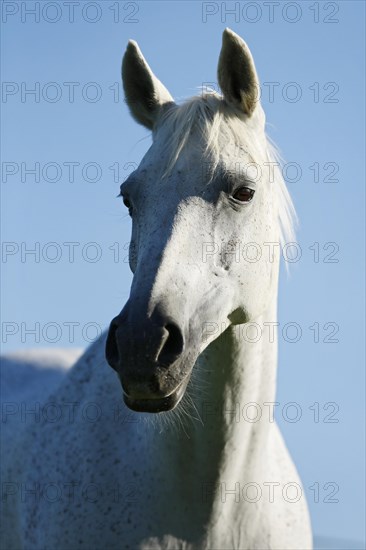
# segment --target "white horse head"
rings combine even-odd
[[[177,413],[158,416],[162,423],[187,414],[186,403],[192,404],[200,422],[188,422],[186,437],[179,431],[156,429],[145,417],[126,410],[120,399],[119,383],[104,359],[104,335],[88,349],[57,386],[33,376],[25,396],[16,380],[9,423],[4,424],[8,435],[2,478],[7,489],[3,504],[4,548],[74,548],[76,544],[92,550],[125,548],[190,550],[276,548],[286,550],[311,549],[311,527],[301,483],[275,422],[261,409],[275,404],[277,349],[276,340],[261,338],[253,343],[241,336],[251,323],[275,325],[279,258],[279,243],[291,230],[291,204],[265,135],[263,111],[257,99],[258,79],[250,53],[242,40],[226,29],[219,64],[219,81],[224,95],[204,94],[178,107],[162,84],[154,77],[135,43],[130,42],[122,65],[127,102],[135,118],[153,131],[153,144],[136,171],[121,187],[121,194],[131,214],[133,224],[130,263],[134,276],[130,297],[122,312],[111,322],[106,347],[107,360],[120,377],[127,406],[137,411],[158,412],[173,409],[184,396],[193,368],[201,385],[192,380]],[[13,409],[20,399],[33,419],[35,404],[42,404],[41,421],[26,423]],[[44,416],[48,404],[69,412],[54,423]],[[85,422],[84,413],[91,404],[101,413],[94,423]],[[50,500],[41,496],[49,485],[60,489],[62,497]],[[98,490],[96,501],[85,498],[84,488],[92,486]],[[295,500],[283,497],[289,485],[297,490]],[[213,323],[222,330],[206,330]],[[254,407],[255,419],[246,411]],[[10,361],[8,373],[17,365]],[[35,498],[22,498],[30,491]]]
[[[225,29],[218,67],[218,80],[224,96],[207,92],[178,106],[161,82],[155,77],[135,42],[130,41],[123,60],[122,73],[126,99],[132,114],[137,121],[153,131],[153,142],[138,168],[121,186],[121,194],[132,218],[132,236],[130,254],[130,267],[134,274],[130,296],[121,313],[111,321],[105,355],[109,363],[119,374],[126,404],[136,411],[158,412],[174,408],[182,398],[197,358],[214,338],[208,336],[205,327],[210,323],[240,324],[254,321],[265,311],[277,290],[279,253],[270,254],[270,243],[277,243],[291,232],[292,205],[265,133],[265,116],[259,101],[259,83],[254,63],[246,43],[231,30]]]

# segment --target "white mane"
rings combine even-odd
[[[205,155],[207,160],[213,166],[213,172],[219,164],[221,153],[220,141],[225,133],[234,145],[244,147],[251,161],[263,167],[265,162],[273,162],[273,180],[270,184],[270,178],[266,179],[266,184],[274,186],[278,222],[279,226],[279,237],[281,245],[294,240],[296,217],[295,209],[282,175],[280,156],[274,144],[265,136],[264,147],[261,138],[260,122],[246,123],[233,110],[220,95],[211,92],[190,98],[180,105],[166,110],[160,120],[160,124],[164,125],[168,137],[165,145],[169,152],[169,160],[165,175],[169,174],[173,168],[180,154],[188,143],[193,128],[199,130],[206,145]]]

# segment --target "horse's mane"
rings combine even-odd
[[[234,140],[235,145],[245,149],[250,161],[256,163],[263,168],[265,162],[272,163],[272,182],[266,177],[267,185],[274,185],[274,191],[279,229],[279,237],[281,245],[294,241],[296,214],[293,204],[282,175],[281,160],[278,150],[268,137],[253,123],[247,123],[237,115],[221,96],[213,92],[190,98],[183,103],[167,110],[162,116],[160,122],[166,129],[167,142],[166,147],[169,151],[169,160],[165,175],[169,174],[176,163],[178,158],[188,142],[193,129],[199,129],[206,143],[205,158],[210,163],[213,173],[219,164],[221,151],[220,144],[223,135],[230,133],[228,139]]]

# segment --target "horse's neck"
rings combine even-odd
[[[261,446],[268,433],[270,408],[269,403],[274,402],[276,381],[277,355],[277,344],[273,334],[276,318],[277,294],[266,312],[252,324],[231,326],[207,348],[194,367],[197,371],[197,376],[193,383],[197,385],[196,392],[193,386],[192,399],[203,423],[195,422],[195,430],[190,435],[191,440],[182,437],[182,445],[190,446],[194,443],[202,460],[202,465],[207,475],[208,455],[213,469],[212,476],[221,475],[227,466],[232,472],[233,464],[229,465],[230,455],[234,455],[233,460],[238,466],[242,466],[238,460],[239,451],[244,462],[246,454],[254,452],[253,443],[256,447]],[[194,466],[197,473],[197,456]]]

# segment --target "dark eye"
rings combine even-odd
[[[252,189],[248,187],[242,187],[235,191],[234,195],[233,193],[233,198],[243,203],[251,201],[254,195],[255,191]]]
[[[123,201],[124,205],[128,208],[130,215],[132,211],[132,205],[129,199],[125,196],[123,196]]]

